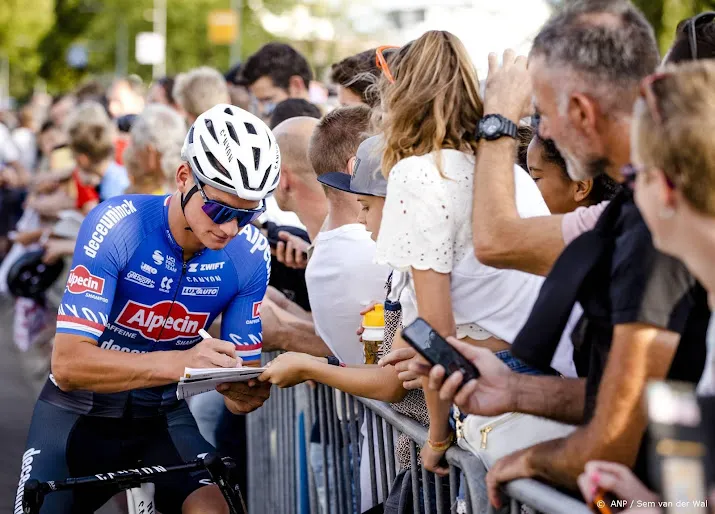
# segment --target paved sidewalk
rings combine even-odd
[[[24,451],[26,436],[36,397],[32,387],[24,375],[19,352],[12,343],[13,321],[13,301],[0,296],[0,378],[0,439],[0,514],[12,514],[18,480],[21,457]],[[110,503],[98,511],[101,514],[121,514],[120,510]]]

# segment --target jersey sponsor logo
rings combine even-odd
[[[252,309],[252,316],[254,319],[260,317],[260,309],[262,302],[263,301],[259,301],[257,302],[253,302]]]
[[[123,337],[134,339],[137,337],[137,333],[131,331],[125,330],[111,323],[107,323],[106,329],[115,333]]]
[[[217,275],[211,276],[205,276],[197,277],[187,276],[186,281],[190,283],[212,283],[221,282],[221,277]]]
[[[171,272],[177,272],[176,264],[176,260],[174,257],[166,255],[166,269]]]
[[[217,296],[219,291],[219,287],[196,287],[184,286],[182,290],[182,295],[189,296]]]
[[[73,294],[92,293],[100,295],[104,292],[103,291],[105,280],[97,276],[92,275],[86,267],[82,265],[78,265],[73,268],[69,274],[66,287],[67,291]]]
[[[115,344],[113,339],[110,339],[101,343],[100,348],[104,349],[123,352],[127,353],[140,354],[147,353],[147,351],[137,350],[139,349],[133,349]]]
[[[23,507],[22,503],[24,492],[26,482],[30,479],[34,457],[40,454],[42,450],[37,450],[34,448],[30,448],[22,455],[22,461],[21,472],[14,507],[14,514],[23,514]]]
[[[251,361],[259,359],[262,349],[262,334],[259,332],[257,336],[253,334],[248,334],[248,341],[244,341],[240,335],[231,333],[229,335],[230,340],[236,345],[236,354],[245,361]]]
[[[198,269],[198,263],[192,263],[188,264],[188,272],[190,272],[192,273],[197,271]]]
[[[193,273],[199,271],[215,271],[223,268],[226,261],[220,261],[222,262],[198,264],[200,263],[192,263],[188,264],[188,272]]]
[[[155,250],[152,255],[152,258],[156,265],[159,266],[164,262],[164,258],[163,254],[159,250]]]
[[[140,267],[143,272],[150,274],[156,274],[158,273],[157,269],[143,262],[142,262]]]
[[[79,308],[74,305],[66,303],[61,303],[58,308],[57,325],[58,329],[75,330],[88,333],[98,337],[102,334],[108,322],[108,316],[101,312],[96,313],[87,307],[83,307]]]
[[[266,265],[266,270],[267,274],[266,285],[269,283],[271,271],[271,258],[270,247],[267,238],[261,234],[260,230],[251,225],[246,225],[239,233],[239,235],[243,235],[252,245],[249,253],[253,254],[256,252],[263,252],[263,258]]]
[[[95,258],[105,237],[112,228],[120,221],[126,217],[138,211],[131,200],[124,200],[121,205],[114,206],[110,206],[100,219],[86,244],[83,247],[84,253],[91,258]]]
[[[155,288],[155,281],[133,271],[131,271],[126,275],[125,279],[129,281],[148,288]]]
[[[171,292],[170,291],[171,286],[174,280],[173,278],[165,277],[163,277],[160,284],[160,291],[167,293]]]
[[[171,341],[189,335],[196,335],[199,329],[204,328],[210,314],[201,312],[197,313],[191,312],[180,302],[173,302],[169,300],[158,302],[152,305],[146,305],[130,300],[124,307],[116,320],[116,324],[127,329],[137,331],[142,334],[145,338],[163,341]]]

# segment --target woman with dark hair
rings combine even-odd
[[[681,62],[702,59],[715,58],[715,12],[704,12],[693,17],[682,20],[678,25],[676,29],[675,40],[663,60],[663,64],[676,64]]]
[[[174,108],[177,106],[173,96],[174,78],[170,76],[165,76],[156,80],[152,85],[147,96],[147,103],[160,103],[168,106]]]
[[[534,135],[528,147],[527,154],[527,164],[530,175],[534,179],[552,214],[564,214],[575,210],[580,207],[588,207],[611,199],[621,187],[606,175],[602,174],[595,178],[581,181],[572,181],[568,174],[565,161],[552,141],[540,139],[538,135]]]

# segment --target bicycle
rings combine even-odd
[[[39,514],[46,495],[55,492],[69,490],[79,487],[86,487],[116,485],[119,491],[137,489],[143,484],[149,483],[159,474],[206,470],[214,483],[218,486],[228,505],[231,514],[248,514],[239,486],[232,481],[229,475],[236,465],[232,458],[226,457],[222,458],[211,453],[190,462],[169,467],[152,466],[82,477],[54,481],[40,482],[35,479],[29,480],[25,485],[22,504],[24,514]],[[147,496],[145,489],[132,501],[132,496],[128,494],[130,513],[141,514],[154,514],[153,493]]]

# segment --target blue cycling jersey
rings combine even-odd
[[[93,209],[84,221],[78,237],[71,269],[57,317],[57,332],[82,336],[96,341],[101,349],[134,353],[189,349],[201,340],[199,329],[208,328],[217,316],[222,313],[221,338],[236,344],[238,355],[245,361],[257,361],[260,357],[262,342],[260,307],[270,276],[270,249],[266,238],[253,226],[247,226],[222,250],[203,250],[184,263],[182,249],[172,237],[168,222],[170,196],[128,195],[112,198]],[[111,394],[102,394],[85,391],[62,392],[58,387],[45,388],[41,398],[79,413],[113,417],[125,415],[153,415],[176,405],[176,386],[172,385]]]

